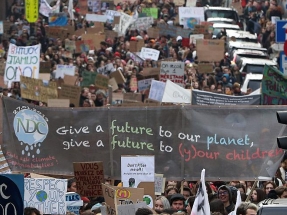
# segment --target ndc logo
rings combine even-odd
[[[14,118],[13,125],[15,133],[18,139],[21,143],[21,145],[24,145],[25,147],[22,151],[22,155],[25,155],[27,153],[28,156],[32,156],[33,159],[34,157],[34,153],[32,152],[36,152],[36,154],[40,154],[40,149],[41,144],[45,139],[47,136],[49,130],[47,121],[45,120],[43,116],[36,112],[28,109],[23,109],[16,113],[16,114]]]
[[[119,189],[117,190],[116,191],[116,197],[119,198],[123,198],[127,199],[130,198],[131,194],[130,191],[129,191],[125,189]]]

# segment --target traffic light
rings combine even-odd
[[[277,111],[276,116],[277,114],[277,117],[278,123],[287,125],[287,111]],[[279,148],[283,149],[287,149],[287,136],[281,136],[283,137],[278,137],[277,140],[277,144]]]

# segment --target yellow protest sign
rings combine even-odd
[[[39,12],[38,10],[39,0],[26,0],[25,3],[25,10],[26,18],[29,23],[34,23],[38,20],[38,16]]]

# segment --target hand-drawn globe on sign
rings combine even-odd
[[[48,133],[48,125],[45,119],[39,114],[31,110],[25,109],[23,109],[16,114],[14,118],[13,125],[15,133],[15,134],[20,142],[21,141],[29,145],[32,145],[44,141]]]
[[[188,18],[186,22],[187,23],[187,27],[191,29],[194,29],[195,25],[199,24],[198,23],[197,19],[195,18]]]
[[[38,201],[43,202],[46,200],[47,200],[48,197],[46,192],[42,190],[40,191],[39,191],[36,193],[36,197]]]

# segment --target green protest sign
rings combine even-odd
[[[95,83],[95,78],[96,80],[97,73],[93,72],[86,71],[85,70],[82,74],[83,81],[82,79],[81,86],[83,87],[88,86]]]
[[[145,13],[148,17],[152,17],[156,19],[158,18],[158,8],[143,8],[142,11],[142,13]]]

